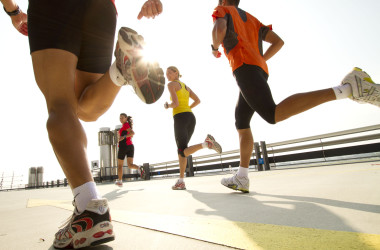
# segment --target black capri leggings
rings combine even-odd
[[[113,3],[109,0],[29,0],[28,15],[28,34],[31,53],[37,51],[51,48],[60,49],[73,53],[78,57],[77,69],[86,72],[103,74],[108,71],[111,64],[116,25],[116,10]]]
[[[233,72],[234,75],[240,90],[238,101],[235,110],[235,125],[237,129],[245,129],[250,128],[250,121],[255,111],[265,120],[269,123],[275,124],[275,113],[276,105],[274,101],[267,81],[268,77],[264,70],[257,66],[244,64]]]
[[[191,112],[182,112],[184,113],[179,113],[174,116],[174,128],[175,138],[178,150],[178,154],[179,154],[184,157],[186,157],[184,153],[184,151],[188,146],[188,144],[194,131],[196,123],[196,119],[193,113]]]

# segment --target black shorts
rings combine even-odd
[[[185,156],[183,152],[188,146],[188,144],[194,131],[196,123],[196,119],[193,113],[191,112],[182,112],[184,113],[179,113],[174,116],[174,128],[175,138],[178,150],[178,154],[182,155],[184,158]]]
[[[73,53],[78,57],[77,69],[83,71],[93,73],[104,73],[108,71],[112,60],[116,23],[117,12],[113,4],[110,0],[29,0],[28,15],[28,33],[30,49],[30,53],[37,51],[51,48],[60,49]]]
[[[132,143],[131,145],[127,145],[125,146],[119,147],[118,155],[118,159],[120,160],[124,160],[126,155],[129,158],[133,158],[134,156],[134,146]]]
[[[250,128],[250,122],[254,112],[256,112],[269,123],[274,124],[275,122],[275,113],[276,105],[273,99],[270,88],[267,82],[268,76],[264,70],[257,66],[244,64],[244,65],[238,68],[233,72],[240,90],[239,96],[235,111],[235,124],[237,129],[245,129]]]

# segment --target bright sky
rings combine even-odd
[[[369,73],[374,81],[380,81],[379,11],[380,0],[340,0],[336,1],[326,0],[269,0],[265,1],[241,0],[240,7],[255,16],[264,24],[273,24],[273,30],[285,41],[285,45],[279,53],[268,62],[270,73],[269,82],[274,98],[277,103],[292,94],[336,86],[354,66],[359,66]],[[163,70],[172,65],[177,66],[183,76],[181,80],[191,87],[201,100],[201,104],[193,110],[198,121],[190,145],[203,142],[208,132],[212,134],[222,146],[224,151],[238,149],[238,139],[234,124],[234,108],[239,92],[225,56],[217,60],[211,54],[212,12],[218,0],[199,0],[185,1],[163,0],[164,10],[162,15],[153,20],[136,20],[144,0],[117,0],[118,12],[118,29],[122,26],[131,27],[144,36],[153,57],[157,57]],[[35,82],[29,52],[28,39],[15,31],[6,13],[0,13],[1,55],[0,64],[2,79],[0,95],[1,119],[0,127],[2,143],[0,173],[23,175],[26,183],[29,168],[33,166],[44,166],[44,181],[60,179],[64,176],[51,148],[46,131],[47,112],[44,99]],[[98,132],[100,127],[109,127],[113,130],[119,123],[119,114],[125,112],[134,118],[135,164],[156,163],[177,159],[171,111],[163,109],[163,104],[170,99],[167,89],[156,104],[148,105],[141,102],[129,87],[123,87],[110,110],[96,122],[83,123],[88,139],[88,161],[99,160]],[[325,104],[276,125],[268,124],[256,114],[251,123],[255,140],[269,143],[372,125],[380,124],[380,108],[365,104],[360,105],[350,100],[342,100]],[[213,153],[207,149],[197,152],[195,156]],[[20,7],[26,12],[27,1],[19,1]]]

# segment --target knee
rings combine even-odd
[[[78,118],[83,121],[86,122],[94,122],[98,120],[98,119],[101,115],[102,114],[98,114],[95,112],[91,113],[87,113],[79,111],[78,114]]]
[[[180,156],[181,154],[181,156],[186,158],[184,151],[185,150],[179,149],[177,151]]]

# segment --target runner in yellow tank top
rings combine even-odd
[[[181,89],[177,91],[176,90],[176,94],[178,99],[178,106],[174,108],[173,109],[173,116],[174,116],[179,113],[188,112],[192,112],[192,111],[189,105],[189,101],[190,93],[186,88],[185,84],[182,82],[178,80],[174,80],[180,84],[181,88]]]
[[[175,138],[177,145],[180,170],[180,177],[172,188],[175,190],[180,190],[187,189],[183,180],[187,162],[187,156],[192,154],[203,148],[214,149],[216,152],[221,153],[222,149],[218,143],[214,139],[211,135],[208,135],[203,143],[197,144],[189,147],[188,144],[195,129],[196,119],[191,109],[195,107],[200,103],[200,100],[196,94],[187,86],[183,82],[179,81],[179,77],[181,77],[177,68],[172,66],[167,69],[166,75],[169,82],[168,87],[172,101],[169,105],[166,101],[165,106],[166,109],[173,108],[174,128]],[[194,101],[189,105],[190,97]]]

